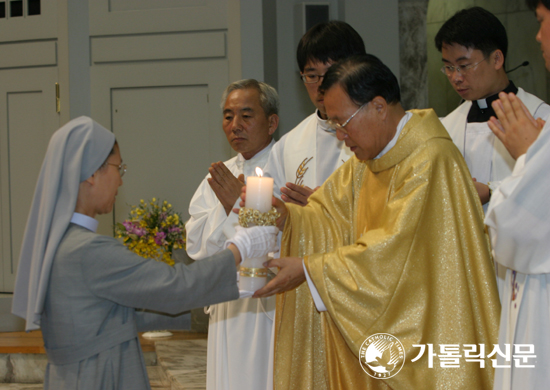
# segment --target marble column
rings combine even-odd
[[[427,19],[428,0],[400,0],[399,4],[400,66],[400,82],[402,102],[405,109],[418,108],[428,108],[427,67],[426,25]]]

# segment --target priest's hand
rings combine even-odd
[[[208,178],[208,182],[217,197],[224,208],[227,216],[228,215],[238,198],[240,194],[241,189],[244,184],[244,175],[240,174],[237,179],[228,168],[221,162],[216,162],[211,165],[209,172],[212,178]]]
[[[277,211],[281,216],[276,220],[276,224],[280,231],[283,231],[288,213],[288,210],[284,202],[277,198],[273,196],[272,199],[272,205]],[[240,207],[245,207],[246,199],[246,186],[242,186]],[[234,212],[238,214],[240,209],[233,209]]]
[[[288,182],[285,187],[281,187],[281,199],[288,203],[293,203],[298,205],[303,206],[307,205],[308,199],[319,187],[312,189],[307,186],[303,186]]]
[[[297,287],[306,280],[303,264],[303,259],[299,257],[288,257],[284,258],[272,259],[264,264],[267,268],[276,267],[280,267],[279,271],[275,277],[264,287],[254,293],[253,297],[258,298],[267,297],[279,293],[291,290]]]
[[[506,94],[502,91],[499,95],[499,99],[493,102],[492,106],[498,118],[493,117],[489,120],[488,125],[496,136],[504,145],[512,157],[516,159],[525,153],[530,146],[537,138],[545,122],[540,119],[535,120],[521,100],[513,93]]]
[[[481,201],[482,205],[483,205],[489,202],[490,200],[491,193],[488,185],[480,182],[477,182],[476,178],[472,178],[473,182]]]

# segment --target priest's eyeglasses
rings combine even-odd
[[[478,62],[474,64],[464,65],[457,65],[455,66],[445,65],[440,69],[442,73],[446,75],[447,77],[451,77],[454,73],[455,71],[460,75],[465,75],[467,74],[481,63],[487,59],[489,57],[485,57],[485,58]]]
[[[300,76],[304,83],[309,84],[317,83],[323,79],[325,75],[321,75],[306,73],[308,74],[301,74]]]
[[[340,124],[330,119],[327,120],[327,124],[333,129],[335,130],[339,130],[347,134],[347,133],[344,129],[345,125],[346,127],[350,121],[358,114],[360,110],[368,104],[368,102],[360,106],[355,113],[352,114],[344,123],[340,125]]]
[[[127,165],[125,164],[121,161],[121,164],[119,165],[112,163],[106,163],[107,165],[111,165],[117,167],[118,171],[119,171],[120,177],[123,177],[127,169]]]

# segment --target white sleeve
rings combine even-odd
[[[327,311],[327,309],[319,293],[311,279],[306,269],[304,261],[302,261],[302,263],[306,278],[307,282],[309,288],[316,307],[319,312],[326,311]]]
[[[540,118],[547,120],[548,116],[550,116],[550,107],[548,104],[544,103],[538,107],[533,116],[534,116],[535,119]]]
[[[493,194],[486,217],[485,222],[489,228],[495,258],[498,263],[517,271],[528,274],[550,273],[550,209],[547,204],[550,196],[550,176],[547,171],[550,164],[550,121],[544,128],[538,138],[528,150],[526,154],[518,158],[512,175],[505,179]]]
[[[280,188],[286,186],[286,180],[284,164],[284,147],[286,139],[286,134],[275,144],[270,152],[269,157],[266,164],[264,168],[264,175],[274,178],[274,189],[273,187],[274,196],[280,199],[281,197],[281,193]]]
[[[231,237],[234,233],[234,228],[238,223],[238,215],[232,212],[227,215],[223,206],[220,202],[206,180],[211,176],[207,175],[195,193],[190,203],[189,210],[190,218],[186,224],[187,241],[186,248],[188,255],[195,260],[200,260],[213,255],[222,250],[226,239]]]

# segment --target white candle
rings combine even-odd
[[[263,173],[261,169],[257,166],[256,170],[257,176],[251,176],[247,177],[246,188],[246,198],[245,207],[257,210],[263,213],[270,211],[272,207],[273,185],[273,178],[267,177],[262,177]],[[256,291],[266,284],[267,277],[251,277],[240,275],[239,280],[239,289],[246,291]],[[262,264],[267,261],[267,255],[259,258],[245,258],[241,264],[242,270],[245,270],[257,272],[261,269],[265,270]]]
[[[273,178],[267,177],[262,177],[263,172],[258,166],[256,170],[257,176],[248,176],[246,184],[246,198],[245,207],[248,208],[257,210],[263,213],[270,211],[272,206],[273,186]]]

